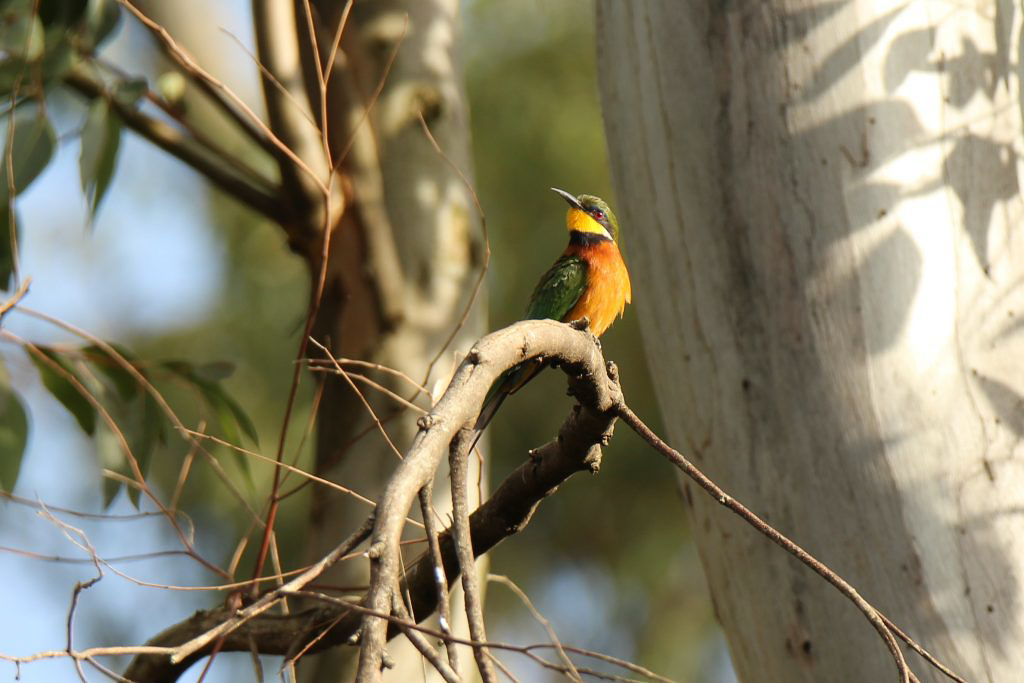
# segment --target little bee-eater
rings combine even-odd
[[[558,188],[550,188],[569,203],[566,221],[569,233],[569,243],[562,255],[540,279],[530,299],[526,319],[550,319],[571,323],[587,317],[591,332],[599,338],[622,313],[631,299],[631,285],[628,272],[617,245],[619,234],[618,222],[608,205],[598,197],[587,195],[574,196]],[[506,397],[520,388],[544,367],[543,361],[526,361],[511,369],[497,379],[487,395],[475,426],[477,432],[485,428]]]

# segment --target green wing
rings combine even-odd
[[[584,291],[587,268],[585,261],[576,255],[565,255],[558,259],[546,273],[542,276],[531,297],[526,315],[526,319],[547,319],[560,320],[571,311]]]
[[[562,320],[576,304],[585,288],[586,264],[580,257],[567,255],[560,258],[541,278],[531,297],[526,316],[527,319],[545,319]],[[474,428],[478,433],[473,442],[474,447],[479,435],[493,417],[507,396],[520,388],[547,365],[544,361],[531,360],[523,362],[507,371],[497,379],[486,397]]]

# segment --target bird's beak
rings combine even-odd
[[[563,190],[556,188],[552,187],[550,189],[561,196],[573,207],[578,209],[583,210],[583,207],[575,196]]]

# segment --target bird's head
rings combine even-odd
[[[550,188],[564,198],[570,206],[567,216],[567,226],[570,232],[577,232],[587,236],[594,236],[618,242],[619,234],[619,228],[617,220],[607,203],[595,196],[582,194],[577,197],[561,189]]]

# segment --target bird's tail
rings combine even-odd
[[[517,391],[538,373],[544,366],[543,361],[531,360],[520,364],[503,373],[494,383],[486,396],[474,427],[475,434],[470,451],[475,446],[483,432],[507,397]]]

